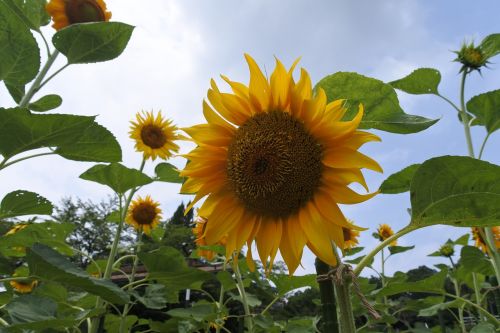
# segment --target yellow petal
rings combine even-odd
[[[383,172],[383,171],[379,164],[374,160],[356,150],[353,150],[348,148],[338,147],[340,148],[326,149],[325,152],[323,162],[324,164],[333,168],[365,168],[379,172]]]
[[[359,194],[349,188],[350,187],[334,184],[327,184],[330,191],[330,194],[334,201],[341,204],[354,204],[363,202],[375,196],[379,192],[370,193],[365,195]]]
[[[282,224],[280,220],[270,219],[272,218],[267,218],[262,221],[259,229],[256,235],[256,240],[257,248],[262,264],[266,267],[266,271],[270,270],[277,252],[282,235]],[[270,264],[267,268],[267,261],[268,257],[270,260]]]
[[[270,90],[269,84],[267,80],[263,74],[253,58],[249,55],[245,53],[245,57],[249,67],[250,73],[250,78],[249,91],[250,95],[255,97],[258,101],[262,110],[267,109],[269,104]]]

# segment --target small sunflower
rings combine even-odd
[[[15,225],[12,228],[6,232],[5,235],[11,235],[16,233],[24,229],[29,225],[25,223],[19,223]]]
[[[343,250],[351,249],[359,244],[359,242],[358,238],[360,234],[360,232],[351,228],[342,227],[343,234],[344,244]]]
[[[482,229],[477,227],[472,227],[472,236],[475,243],[475,246],[488,255],[489,251],[486,241],[483,237],[483,233],[479,230]],[[492,227],[492,229],[495,241],[495,245],[497,249],[500,248],[500,226],[494,226],[496,227]]]
[[[380,224],[378,230],[377,228],[377,233],[380,241],[383,241],[394,235],[394,232],[391,227],[387,224]],[[396,246],[397,244],[397,240],[395,240],[389,244],[391,245],[389,246]]]
[[[128,210],[126,218],[126,222],[134,227],[137,231],[142,231],[148,235],[150,234],[151,230],[155,228],[159,223],[161,216],[162,211],[159,207],[159,203],[155,201],[154,202],[148,194],[144,199],[139,196],[137,199],[132,202]]]
[[[135,147],[137,151],[142,152],[145,159],[150,158],[154,160],[158,157],[162,159],[167,159],[172,156],[173,152],[178,152],[179,146],[173,142],[181,138],[176,134],[177,127],[173,125],[171,121],[163,118],[161,112],[158,112],[157,116],[155,117],[152,112],[148,112],[142,111],[142,114],[137,112],[136,116],[137,122],[131,121],[132,127],[131,125],[130,137],[136,141]]]
[[[297,83],[292,76],[297,61],[289,70],[276,58],[276,67],[268,81],[252,57],[245,55],[250,71],[249,86],[221,77],[232,87],[232,93],[222,93],[213,79],[208,94],[209,103],[203,102],[203,110],[207,123],[184,129],[198,147],[184,156],[190,161],[180,175],[187,178],[182,187],[182,193],[197,193],[192,204],[207,196],[198,213],[208,219],[204,234],[207,245],[215,244],[227,235],[226,254],[227,258],[247,244],[247,257],[251,256],[251,245],[255,241],[260,258],[269,272],[279,249],[291,275],[300,264],[304,246],[308,246],[321,260],[333,266],[337,264],[332,248],[332,240],[340,248],[344,247],[342,226],[358,230],[363,229],[348,222],[337,205],[363,202],[376,194],[359,195],[347,186],[355,182],[367,187],[360,169],[366,168],[381,172],[380,166],[372,159],[358,152],[358,148],[370,141],[380,141],[376,135],[357,130],[363,115],[362,105],[352,120],[343,121],[346,110],[342,99],[328,103],[325,92],[320,88],[314,96],[309,75],[303,68]]]
[[[439,250],[440,255],[441,255],[445,257],[452,257],[454,254],[454,249],[453,244],[447,244],[449,243],[442,245]]]
[[[51,0],[46,6],[46,10],[53,19],[54,24],[52,25],[54,29],[59,30],[69,25],[77,23],[109,21],[112,14],[106,8],[106,3],[102,0]]]
[[[199,217],[196,221],[195,227],[192,230],[196,238],[195,242],[197,246],[207,246],[207,244],[204,235],[205,229],[207,224],[207,220],[205,218]],[[214,258],[215,254],[212,250],[200,249],[198,247],[197,252],[198,256],[202,257],[209,261],[210,261]],[[216,245],[226,245],[226,239],[224,238]]]
[[[14,290],[20,293],[24,294],[29,293],[37,286],[38,282],[37,280],[26,278],[26,279],[11,281],[9,283]]]

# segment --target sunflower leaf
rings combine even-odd
[[[17,85],[19,84],[12,84],[5,82],[4,82],[7,89],[14,101],[19,104],[25,94],[25,87],[23,84]]]
[[[472,125],[481,125],[485,127],[488,133],[492,133],[499,129],[500,129],[500,89],[481,94],[473,97],[467,103],[467,108],[469,112],[473,114],[475,118],[472,123]]]
[[[486,276],[494,275],[493,268],[488,258],[482,251],[477,248],[473,246],[464,246],[461,251],[460,260],[460,264],[463,265],[465,272],[473,272],[482,274]]]
[[[130,25],[118,22],[92,22],[94,23],[73,24],[57,32],[53,37],[53,43],[57,50],[66,56],[69,64],[101,62],[111,60],[119,56],[124,50],[127,45],[132,33],[134,27]]]
[[[389,194],[397,194],[406,192],[410,190],[410,184],[415,172],[419,168],[420,164],[414,164],[409,166],[398,172],[391,175],[385,180],[384,180],[379,189],[380,193]]]
[[[456,156],[443,156],[428,160],[422,164],[413,177],[410,190],[412,216],[411,225],[421,227],[439,224],[466,227],[479,226],[483,227],[500,225],[500,166],[468,157]]]
[[[421,68],[417,69],[407,76],[401,79],[394,81],[388,83],[395,88],[403,91],[410,94],[438,94],[438,86],[441,80],[441,75],[439,71],[435,69],[429,68]]]
[[[28,109],[38,112],[43,112],[48,111],[54,109],[58,107],[62,104],[62,99],[59,95],[51,94],[49,95],[43,96],[43,97],[36,101],[28,105]]]
[[[388,248],[391,255],[402,253],[413,249],[416,247],[414,246],[389,246]]]
[[[126,304],[129,300],[129,296],[121,289],[110,281],[93,278],[86,272],[77,267],[66,258],[51,248],[41,244],[35,244],[28,249],[26,258],[30,270],[30,274],[41,279],[60,283],[65,286],[86,291],[92,294],[98,295],[109,302],[116,304]]]
[[[81,179],[92,181],[108,186],[118,194],[122,194],[131,189],[151,183],[154,180],[139,170],[128,168],[119,163],[112,163],[108,165],[99,164],[92,167],[80,175]]]
[[[480,47],[483,51],[488,59],[500,53],[500,33],[496,33],[487,36],[483,39],[480,45]]]
[[[297,276],[285,274],[274,274],[270,276],[271,281],[276,285],[277,291],[280,296],[284,295],[289,292],[299,288],[306,287],[318,288],[318,286],[316,278],[316,274],[310,274],[301,276]]]
[[[443,288],[445,280],[447,275],[447,271],[443,270],[425,279],[414,282],[396,282],[390,283],[385,287],[381,289],[377,292],[377,296],[389,296],[405,292],[425,292],[441,294],[445,293],[445,290]]]
[[[394,133],[405,134],[415,133],[426,129],[438,121],[404,113],[401,108],[394,88],[384,82],[355,73],[339,72],[328,76],[319,81],[315,88],[316,92],[320,87],[326,92],[328,102],[340,99],[347,99],[346,105],[348,108],[345,118],[346,120],[351,119],[358,113],[358,104],[364,105],[364,114],[359,128],[367,129],[371,128]]]
[[[31,29],[39,32],[41,26],[47,25],[50,21],[50,17],[45,9],[46,4],[46,0],[5,0],[5,2],[20,20],[21,20]]]
[[[36,193],[28,191],[18,190],[9,193],[3,198],[0,204],[0,219],[25,215],[39,214],[42,215],[48,215],[52,214],[53,206],[50,201]]]
[[[172,183],[178,183],[182,184],[185,180],[185,178],[179,176],[179,172],[176,167],[168,163],[159,163],[155,168],[155,173],[157,177],[156,180],[159,181],[167,182]]]
[[[460,307],[465,303],[461,300],[451,300],[453,301],[446,302],[442,302],[420,310],[417,316],[428,317],[436,315],[439,311],[448,309],[453,308],[458,308]]]

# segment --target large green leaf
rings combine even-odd
[[[11,217],[36,214],[45,215],[52,214],[53,207],[50,201],[36,193],[22,190],[17,190],[9,193],[3,198],[0,204],[0,219]]]
[[[53,43],[56,48],[67,57],[69,64],[84,63],[91,63],[111,60],[119,56],[125,48],[131,36],[134,27],[120,22],[93,22],[95,23],[73,24],[57,32],[53,37]]]
[[[216,316],[217,310],[214,304],[201,303],[201,304],[196,303],[190,308],[178,308],[167,311],[167,314],[173,317],[181,318],[192,319],[196,321],[200,321]]]
[[[0,108],[0,153],[5,157],[10,157],[25,151],[45,147],[58,147],[72,144],[80,138],[88,127],[94,123],[94,117],[58,114],[30,114],[28,110],[18,108],[10,109],[4,109]]]
[[[439,311],[448,309],[453,308],[458,308],[463,306],[464,302],[461,300],[452,300],[452,301],[435,304],[427,308],[419,310],[418,316],[427,317],[433,316],[437,314],[438,314]]]
[[[386,84],[381,81],[355,73],[339,72],[323,78],[316,86],[315,89],[321,88],[325,91],[329,102],[339,99],[346,99],[349,107],[349,109],[346,115],[346,119],[352,119],[358,111],[358,104],[363,104],[365,112],[359,128],[367,129],[372,128],[394,133],[406,134],[418,132],[424,130],[434,124],[438,120],[433,120],[418,116],[405,114],[401,108],[395,91],[390,85]]]
[[[500,90],[495,90],[475,96],[467,102],[467,108],[470,113],[474,114],[475,118],[472,123],[474,125],[481,125],[486,127],[488,133],[492,133],[500,128]]]
[[[445,292],[443,287],[447,274],[448,273],[444,270],[425,279],[419,281],[413,282],[398,282],[390,283],[385,287],[381,289],[377,294],[377,296],[388,296],[406,292],[418,292],[431,293],[444,294]]]
[[[429,68],[419,68],[404,78],[388,83],[393,87],[400,90],[410,94],[438,94],[438,86],[441,79],[441,75],[439,71],[435,69]]]
[[[38,112],[43,112],[48,111],[54,109],[58,107],[62,104],[62,99],[59,95],[51,94],[42,97],[38,100],[29,104],[28,107],[30,110]]]
[[[309,287],[318,288],[318,285],[316,279],[316,274],[311,274],[300,276],[291,276],[287,274],[274,274],[270,276],[270,278],[276,286],[277,291],[279,295],[284,295],[289,292],[296,289],[305,287]]]
[[[151,183],[154,180],[138,170],[128,168],[118,163],[112,163],[108,165],[99,164],[92,167],[79,176],[81,178],[87,180],[96,182],[108,186],[117,193],[121,194],[133,188]]]
[[[30,274],[40,279],[59,283],[65,286],[86,291],[93,294],[98,295],[109,302],[117,304],[126,304],[129,300],[129,296],[121,289],[111,281],[93,278],[86,272],[77,267],[66,258],[51,248],[41,244],[35,244],[28,249],[26,258],[30,270]]]
[[[475,247],[471,246],[464,246],[461,251],[460,262],[466,272],[473,272],[482,274],[486,276],[494,275],[493,267],[490,261],[486,255],[482,251]]]
[[[443,156],[428,160],[417,170],[412,180],[410,192],[412,216],[411,224],[419,227],[440,224],[464,227],[479,226],[495,226],[500,225],[500,166],[468,157],[454,156]]]
[[[479,323],[471,329],[470,333],[493,333],[498,332],[493,324],[486,322],[481,322]]]
[[[500,33],[496,33],[487,36],[483,39],[480,45],[480,47],[483,51],[488,59],[500,53]]]
[[[5,2],[10,8],[15,15],[20,19],[31,29],[36,31],[40,31],[40,27],[45,25],[50,22],[50,17],[47,12],[45,8],[47,1],[45,0],[4,0]]]
[[[411,250],[415,248],[415,246],[389,246],[388,249],[391,255],[402,253],[406,252],[407,251]]]
[[[176,167],[168,163],[159,163],[155,168],[155,172],[157,177],[156,180],[165,182],[174,183],[181,183],[181,185],[184,181],[184,178],[179,176],[179,172]]]
[[[134,297],[148,308],[151,309],[162,309],[166,307],[167,303],[167,299],[166,294],[165,285],[159,284],[152,284],[147,286],[143,294],[141,295],[135,291],[133,292]]]
[[[54,151],[63,157],[71,160],[82,161],[105,162],[120,162],[122,159],[122,153],[120,145],[113,134],[104,127],[96,123],[94,123],[86,129],[81,137],[70,145],[64,145]]]
[[[395,194],[402,193],[406,192],[410,190],[410,185],[415,172],[420,166],[420,164],[414,164],[409,166],[398,172],[391,175],[385,180],[383,182],[380,187],[380,193],[389,194]]]
[[[40,51],[35,39],[25,24],[12,10],[3,0],[0,4],[0,79],[14,85],[22,85],[31,81],[36,75],[40,67]]]
[[[13,84],[6,82],[4,82],[7,89],[10,94],[15,102],[19,104],[25,94],[25,86],[21,84]]]

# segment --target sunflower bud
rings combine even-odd
[[[453,61],[459,62],[463,65],[460,71],[461,72],[465,71],[469,72],[475,70],[480,71],[480,68],[484,66],[488,63],[488,58],[480,46],[476,47],[472,41],[469,45],[465,44],[462,47],[459,51],[453,51],[457,54],[457,58]]]
[[[448,257],[452,257],[454,254],[454,247],[450,244],[446,244],[442,246],[441,246],[439,251],[442,256]]]

